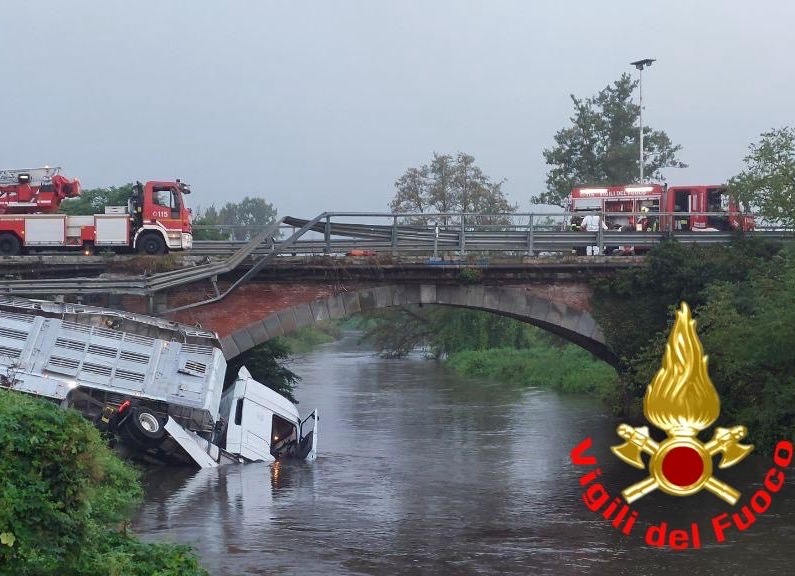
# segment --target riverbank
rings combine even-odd
[[[504,382],[551,389],[561,393],[586,394],[608,400],[618,392],[618,374],[611,366],[594,358],[587,352],[573,345],[567,344],[562,346],[540,345],[526,349],[505,348],[463,351],[451,354],[445,364],[457,373],[466,376],[481,377],[498,380]]]
[[[142,498],[139,473],[112,453],[96,429],[76,411],[59,409],[55,404],[0,389],[0,574],[20,576],[59,576],[64,574],[99,575],[117,574],[148,576],[154,574],[190,576],[207,576],[190,548],[179,545],[142,543],[125,530]]]

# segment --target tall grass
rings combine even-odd
[[[586,394],[606,398],[614,394],[618,384],[618,376],[614,368],[594,358],[587,352],[573,345],[558,346],[538,346],[528,349],[501,348],[497,349],[457,352],[448,357],[446,364],[458,373],[462,375],[495,379],[510,383],[517,383],[531,386],[548,388],[564,393]]]

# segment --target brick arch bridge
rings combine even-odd
[[[580,346],[613,366],[618,366],[618,359],[606,346],[603,332],[590,313],[591,290],[587,283],[506,286],[393,283],[373,286],[339,286],[304,284],[267,284],[256,282],[242,287],[218,302],[181,311],[171,315],[174,320],[214,330],[220,335],[224,353],[228,359],[270,339],[319,322],[346,317],[362,312],[403,305],[442,305],[486,311],[516,319],[544,329]],[[176,307],[180,302],[193,300],[196,296],[172,294],[169,298],[169,305]]]

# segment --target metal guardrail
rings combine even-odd
[[[191,254],[197,257],[220,258],[224,261],[210,261],[178,270],[145,276],[118,278],[85,278],[21,280],[0,280],[0,292],[30,295],[109,293],[152,295],[163,290],[210,279],[216,295],[202,303],[219,300],[253,277],[266,265],[277,263],[280,256],[326,256],[345,255],[359,249],[366,254],[385,254],[393,257],[424,258],[453,254],[460,260],[467,255],[488,256],[531,256],[545,253],[566,253],[592,245],[607,247],[631,246],[637,249],[648,249],[670,237],[684,243],[707,244],[728,242],[737,234],[732,232],[675,230],[666,232],[603,230],[588,232],[564,230],[572,214],[503,214],[495,215],[463,214],[322,213],[309,221],[286,217],[263,229],[249,241],[196,241]],[[753,231],[745,234],[780,240],[795,238],[795,231],[778,229]],[[242,276],[222,294],[216,284],[217,277],[237,269],[244,269]],[[350,222],[357,219],[363,223]]]
[[[669,238],[688,244],[717,244],[728,243],[737,234],[726,232],[676,232],[672,234],[647,232],[635,233],[604,231],[601,243],[597,233],[579,232],[537,232],[531,242],[524,234],[503,234],[497,235],[469,234],[466,241],[466,252],[462,252],[458,237],[440,237],[436,245],[436,252],[477,253],[519,253],[530,255],[546,252],[565,252],[590,245],[619,246],[633,246],[640,249],[648,249]],[[282,255],[343,255],[359,249],[384,254],[392,254],[393,245],[390,241],[373,239],[333,239],[329,241],[317,240],[303,240],[294,244],[289,252],[276,242],[276,250]],[[191,252],[194,256],[225,257],[247,243],[243,241],[196,241]],[[400,243],[398,255],[425,255],[434,253],[433,239],[403,238]],[[794,239],[793,233],[780,231],[754,231],[745,235],[778,240]],[[252,256],[264,255],[271,248],[261,248],[252,252]]]
[[[651,214],[668,230],[652,231],[602,230],[590,232],[576,232],[569,229],[572,218],[585,212],[551,214],[513,213],[488,215],[444,213],[432,214],[352,213],[325,213],[316,218],[306,235],[294,244],[292,254],[342,254],[359,249],[400,256],[453,251],[462,256],[469,252],[486,253],[522,253],[530,255],[545,252],[565,251],[590,245],[605,246],[632,246],[646,250],[669,236],[688,243],[726,243],[733,237],[733,232],[708,230],[700,231],[682,229],[680,224],[694,214],[680,212]],[[211,256],[224,255],[236,243],[220,241],[196,241],[193,254]],[[648,213],[591,213],[603,215],[607,222],[627,221],[631,217],[649,217]],[[285,217],[282,232],[306,225],[307,220]],[[711,221],[729,223],[725,213],[696,214]],[[786,230],[760,232],[770,238],[788,238],[794,233]]]

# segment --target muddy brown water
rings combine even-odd
[[[588,436],[601,473],[597,480],[612,497],[647,474],[624,464],[611,455],[608,447],[618,443],[615,420],[605,416],[593,401],[490,381],[455,377],[436,363],[418,358],[399,360],[379,359],[349,336],[296,360],[291,366],[303,379],[297,393],[302,414],[317,406],[320,411],[319,458],[313,463],[251,464],[197,472],[186,470],[156,470],[148,473],[146,499],[132,527],[144,540],[186,543],[198,549],[204,567],[216,575],[296,574],[317,575],[340,574],[523,574],[714,575],[795,574],[795,465],[785,470],[787,484],[773,496],[771,506],[744,532],[728,528],[725,543],[717,544],[710,519],[736,510],[706,491],[685,499],[654,492],[631,506],[638,518],[628,537],[585,506],[580,478],[595,467],[572,465],[569,452]],[[717,472],[720,478],[742,491],[741,504],[760,488],[773,458],[753,455],[733,468]],[[666,521],[668,536],[673,528],[687,531],[691,549],[679,551],[646,545],[645,531]],[[693,550],[693,523],[697,526],[700,547]]]

